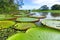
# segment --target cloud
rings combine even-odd
[[[52,5],[56,4],[60,4],[60,0],[30,0],[30,2],[27,2],[27,0],[24,0],[25,3],[24,4],[26,5],[22,6],[24,7],[19,9],[37,9],[41,7],[43,5],[47,5],[50,9]]]
[[[60,1],[58,0],[32,0],[33,5],[34,4],[41,5],[48,5],[50,7],[55,4],[60,4]]]
[[[28,9],[26,10],[31,9],[38,9],[40,7],[38,6],[34,5],[36,6],[28,5],[24,5],[23,8],[18,8],[21,9]]]

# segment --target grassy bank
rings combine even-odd
[[[32,12],[49,12],[56,13],[60,13],[60,10],[32,10]]]

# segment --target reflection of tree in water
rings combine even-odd
[[[52,13],[50,14],[54,17],[59,17],[60,15],[60,13]]]
[[[41,12],[41,15],[44,16],[48,15],[48,12]]]

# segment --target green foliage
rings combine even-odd
[[[48,8],[47,5],[42,5],[44,6],[41,6],[40,10],[49,10],[49,6]]]
[[[60,10],[43,10],[45,11],[41,10],[32,10],[32,12],[49,12],[56,13],[60,13]]]
[[[42,28],[32,28],[28,30],[27,29],[26,33],[18,33],[8,38],[7,40],[60,40],[60,31],[48,29]]]
[[[0,21],[0,29],[7,28],[8,28],[14,25],[16,23],[12,21]]]
[[[51,9],[54,10],[60,10],[60,5],[56,4],[52,6]]]
[[[0,13],[10,13],[15,12],[17,8],[16,4],[14,4],[14,0],[0,0]]]
[[[15,29],[24,30],[26,30],[30,28],[36,27],[37,26],[33,23],[18,23],[15,25]]]

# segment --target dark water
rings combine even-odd
[[[41,26],[41,23],[39,22],[43,19],[60,19],[60,13],[56,13],[46,12],[32,12],[31,14],[35,16],[45,16],[45,18],[39,19],[41,20],[40,21],[35,23],[39,26]]]

